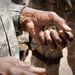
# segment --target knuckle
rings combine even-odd
[[[44,33],[45,34],[49,33],[49,30],[45,30]]]
[[[56,14],[56,13],[52,11],[53,12],[49,12],[53,15]]]
[[[39,34],[39,37],[43,37],[43,34]]]
[[[55,41],[59,41],[59,37],[55,37],[55,39],[54,37]]]
[[[39,37],[41,37],[45,34],[42,32],[41,32],[39,33]]]
[[[52,39],[48,37],[47,36],[46,40],[51,43],[52,43]]]
[[[63,23],[65,23],[67,22],[63,19],[61,19],[62,24]]]
[[[50,38],[47,38],[46,40],[51,43],[52,42]]]

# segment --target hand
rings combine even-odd
[[[12,57],[1,57],[0,60],[0,75],[42,75],[46,72],[45,69],[41,68],[35,67],[28,63],[24,63],[23,61],[20,61]]]
[[[68,43],[72,41],[73,39],[73,34],[71,32],[67,32],[66,30],[66,32],[62,30],[59,30],[58,33],[56,29],[50,29],[50,32],[49,30],[45,30],[45,32],[40,32],[40,36],[41,34],[45,34],[44,35],[46,39],[46,43],[47,42],[49,48],[53,51],[54,50],[58,50],[56,49],[60,50],[61,49],[62,50],[67,44]]]
[[[45,30],[47,31],[44,31],[44,28],[48,23],[53,22],[57,23],[60,28],[64,31],[66,32],[70,32],[72,35],[71,30],[71,28],[69,27],[65,21],[65,20],[58,16],[55,12],[43,11],[34,9],[27,7],[25,8],[24,9],[21,14],[20,17],[20,25],[22,29],[22,30],[26,31],[25,30],[29,32],[29,34],[37,41],[39,41],[43,44],[41,45],[45,45],[46,44],[47,41],[47,43],[51,48],[56,49],[56,47],[65,47],[63,46],[64,42],[62,39],[61,39],[56,31],[52,29],[49,31]],[[46,39],[46,42],[45,41]]]

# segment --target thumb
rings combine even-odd
[[[26,24],[26,29],[32,37],[33,36],[35,35],[35,29],[34,24],[32,20],[29,20]]]
[[[50,12],[50,16],[52,21],[57,23],[60,27],[62,29],[65,31],[71,31],[71,28],[69,27],[64,19],[60,17],[54,12]]]

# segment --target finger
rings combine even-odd
[[[21,64],[22,69],[23,69],[36,74],[41,74],[39,75],[44,74],[46,73],[46,70],[43,68],[36,67],[31,64],[27,62],[23,63],[22,61]]]
[[[7,72],[7,75],[39,75],[37,74],[32,72],[26,69],[18,67],[19,68],[11,68],[11,70],[8,74]]]
[[[51,16],[49,17],[53,17],[51,19],[52,21],[57,23],[60,27],[62,29],[65,31],[71,31],[71,29],[67,24],[65,20],[60,17],[54,12],[50,12]]]
[[[62,30],[60,30],[59,33],[60,37],[61,37],[68,42],[71,42],[73,39],[73,34],[70,32],[65,32]]]
[[[20,75],[40,75],[32,72],[30,72],[26,70],[21,71],[24,72]]]
[[[44,32],[47,44],[49,47],[49,48],[53,50],[56,49],[56,45],[52,39],[50,35],[50,31],[48,30],[47,30]]]
[[[57,32],[53,29],[52,30],[51,28],[50,33],[53,39],[57,46],[61,49],[65,47],[66,45],[66,44],[59,36]]]
[[[39,37],[41,45],[45,45],[44,46],[46,45],[45,41],[44,32],[42,30],[39,34]]]
[[[35,67],[36,66],[31,66],[29,70],[34,73],[41,75],[45,74],[46,72],[47,71],[43,68]]]
[[[33,24],[32,20],[27,20],[29,21],[25,22],[26,26],[26,29],[32,37],[35,35],[35,31],[34,22]],[[25,26],[24,24],[23,26]]]

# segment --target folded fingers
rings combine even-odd
[[[45,46],[48,45],[49,48],[53,50],[57,49],[59,47],[61,49],[63,49],[66,45],[67,42],[71,42],[73,39],[73,34],[70,32],[66,32],[62,30],[61,29],[58,33],[56,30],[57,29],[49,29],[51,30],[46,30],[43,32],[42,30],[39,35],[39,36],[41,44]]]

